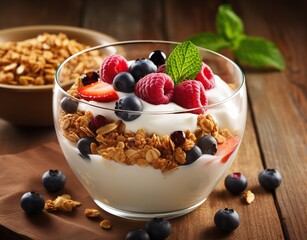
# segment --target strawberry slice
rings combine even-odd
[[[108,102],[119,99],[117,92],[116,92],[111,84],[101,81],[99,81],[79,88],[78,91],[79,96],[84,99],[89,101],[91,100],[99,102]]]
[[[229,158],[231,155],[235,150],[239,144],[240,140],[240,138],[236,136],[235,137],[229,138],[223,143],[218,145],[218,149],[215,155],[222,156],[221,161],[222,163],[226,163]]]

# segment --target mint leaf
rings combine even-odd
[[[235,57],[240,64],[247,66],[258,67],[258,68],[269,67],[274,68],[280,70],[285,70],[285,63],[282,55],[279,50],[275,45],[275,44],[263,38],[246,36],[246,37],[242,38],[239,43],[237,47],[233,52]]]
[[[171,77],[175,84],[177,84],[187,79],[194,79],[200,70],[201,69],[202,59],[199,52],[197,48],[193,43],[189,41],[185,41],[185,42],[178,44],[169,56],[167,60],[166,69],[167,74]]]
[[[216,22],[217,32],[226,39],[232,41],[233,41],[239,38],[244,32],[244,28],[243,23],[239,16],[236,15],[232,10],[231,6],[227,4],[222,4],[218,9],[217,17],[216,18]]]
[[[202,47],[209,49],[213,51],[218,51],[231,47],[231,42],[227,41],[223,36],[209,32],[204,32],[206,33],[202,33],[194,35],[187,40],[189,40],[196,45]]]

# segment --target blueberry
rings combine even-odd
[[[135,81],[132,75],[128,72],[119,72],[114,78],[113,82],[113,86],[115,90],[123,92],[130,93],[134,91],[135,83]]]
[[[229,232],[233,231],[234,230],[239,226],[240,222],[240,218],[237,212],[236,211],[232,209],[225,208],[218,211],[217,211],[214,217],[214,221],[217,228],[222,231]]]
[[[149,235],[146,231],[142,229],[137,229],[139,230],[135,230],[131,231],[126,235],[125,240],[151,240],[150,236]]]
[[[208,154],[215,155],[217,151],[217,142],[215,138],[210,135],[208,135],[200,138],[197,144],[200,148],[203,154]]]
[[[110,123],[110,121],[108,119],[101,115],[98,115],[96,116],[89,121],[88,125],[90,130],[94,133],[96,133],[96,130],[101,127],[105,125]]]
[[[175,146],[180,146],[185,142],[186,138],[186,136],[184,132],[179,130],[177,131],[173,131],[175,132],[171,133],[170,137],[173,142],[174,142]]]
[[[124,110],[138,111],[142,111],[143,109],[143,105],[141,101],[137,96],[133,95],[129,95],[121,98],[115,103],[115,109]],[[140,113],[135,113],[127,111],[115,111],[115,113],[117,116],[125,121],[130,121],[134,120],[140,116]]]
[[[62,110],[63,110],[67,113],[75,113],[77,111],[78,103],[79,102],[75,101],[72,99],[68,97],[64,97],[61,101],[60,105],[61,105]]]
[[[22,209],[29,215],[33,215],[41,213],[44,208],[45,202],[44,198],[39,194],[32,191],[33,192],[28,192],[22,195],[20,202]]]
[[[201,157],[202,153],[201,149],[196,145],[194,145],[190,150],[186,152],[186,163],[185,161],[184,165],[188,165],[193,163],[194,162],[200,157]]]
[[[42,176],[42,182],[44,186],[47,190],[49,192],[55,192],[59,191],[64,188],[64,187],[66,183],[66,178],[65,174],[61,171],[57,170],[51,170],[53,169],[46,171]]]
[[[89,158],[89,154],[93,153],[91,151],[91,146],[90,148],[91,143],[96,143],[96,142],[95,138],[88,137],[84,137],[79,140],[77,144],[77,148],[79,149],[81,156],[86,157],[84,158]]]
[[[230,174],[226,177],[224,182],[226,189],[230,192],[234,194],[239,194],[241,193],[246,189],[247,185],[247,180],[243,174],[239,172],[235,172],[235,173]]]
[[[156,50],[152,52],[151,52],[149,56],[149,59],[158,67],[164,64],[165,64],[166,60],[166,56],[165,53],[160,50]]]
[[[157,68],[157,67],[152,61],[148,59],[142,58],[143,59],[138,59],[133,62],[130,66],[129,68],[129,72],[131,73],[134,78],[136,82],[147,74],[156,72]]]
[[[97,72],[93,71],[94,72],[88,72],[82,75],[81,76],[81,80],[83,85],[85,86],[93,83],[98,81],[99,79],[99,74]]]
[[[166,219],[162,218],[154,218],[152,219],[146,223],[145,228],[145,229],[149,235],[151,240],[161,240],[165,239],[170,235],[171,231],[171,226],[170,222]]]
[[[265,189],[269,191],[273,191],[275,189],[281,184],[282,178],[280,172],[275,169],[265,169],[259,174],[258,178],[259,182]]]

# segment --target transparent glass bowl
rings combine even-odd
[[[149,53],[158,49],[164,52],[168,56],[178,43],[162,41],[140,41],[119,42],[95,47],[74,55],[61,64],[56,73],[53,98],[53,113],[56,132],[62,150],[69,165],[79,180],[96,203],[104,210],[120,217],[135,219],[148,219],[154,217],[164,217],[169,218],[183,215],[195,209],[205,201],[228,169],[236,155],[245,129],[247,109],[247,99],[244,74],[235,63],[221,55],[199,47],[200,53],[205,63],[210,66],[218,81],[214,91],[208,90],[209,105],[205,107],[205,113],[201,115],[191,113],[191,109],[180,109],[166,105],[158,107],[144,103],[148,107],[142,112],[128,111],[129,115],[137,114],[138,118],[132,121],[120,121],[114,110],[115,102],[100,104],[83,100],[77,98],[73,91],[68,91],[76,80],[78,70],[94,71],[98,70],[104,58],[113,54],[122,54],[128,61],[148,57]],[[150,144],[156,147],[161,152],[168,152],[168,156],[174,156],[169,138],[170,134],[178,130],[191,132],[189,139],[193,139],[193,133],[198,138],[205,134],[213,135],[221,142],[229,140],[227,144],[218,144],[218,151],[216,155],[204,154],[191,164],[187,165],[180,165],[171,170],[165,171],[161,170],[163,164],[170,164],[174,160],[155,162],[157,170],[153,166],[152,159],[157,158],[156,151],[150,152],[146,158],[147,149]],[[114,137],[115,145],[110,151],[115,159],[106,159],[96,152],[97,146],[92,148],[93,154],[89,154],[87,159],[81,155],[77,145],[78,140],[83,137],[92,136],[99,138],[96,133],[92,134],[88,129],[88,120],[99,114],[118,124],[116,137],[122,134],[124,145],[118,145],[118,138]],[[62,98],[68,98],[78,105],[78,112],[66,113],[61,107]],[[119,156],[120,152],[124,154],[124,158],[133,158],[137,159],[135,164],[128,165],[122,162]],[[141,135],[141,140],[147,138],[145,144],[135,146],[137,139]],[[99,144],[108,144],[100,136]],[[232,136],[225,137],[225,128]],[[127,151],[131,142],[134,149]],[[137,149],[139,157],[132,156]],[[159,146],[152,143],[161,141]],[[137,138],[136,131],[140,133]],[[208,118],[208,114],[213,118]]]

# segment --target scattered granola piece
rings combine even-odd
[[[87,217],[91,218],[95,218],[100,216],[100,211],[96,209],[90,208],[86,208],[88,209],[85,209],[84,213]]]
[[[66,212],[70,212],[76,207],[81,205],[81,202],[72,200],[70,195],[66,194],[62,194],[64,195],[59,196],[54,200],[50,200],[50,199],[45,202],[45,207],[44,207],[46,211],[58,211],[58,210]]]
[[[255,196],[254,193],[253,194],[250,190],[246,190],[243,194],[242,197],[244,202],[248,204],[250,204],[255,200]]]
[[[100,227],[103,229],[108,230],[112,228],[112,225],[110,221],[106,219],[102,220],[100,223]]]

